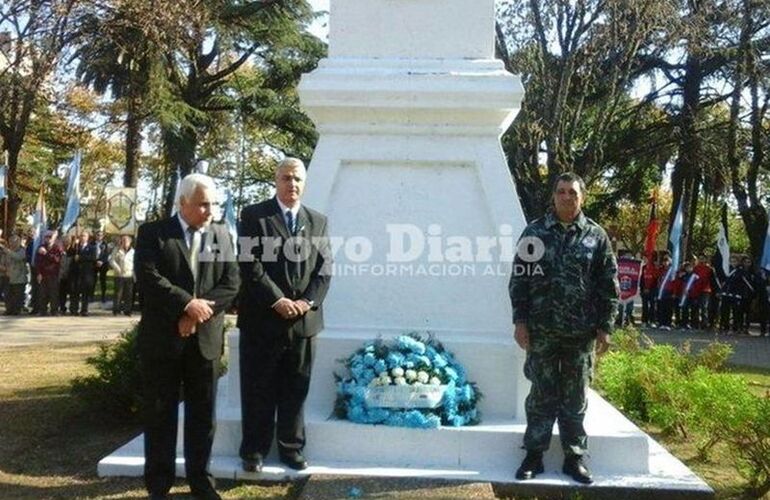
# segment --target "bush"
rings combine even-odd
[[[668,432],[676,432],[696,440],[701,454],[704,458],[716,443],[725,443],[737,467],[748,479],[750,495],[760,497],[770,492],[770,398],[756,396],[749,389],[747,381],[742,377],[722,372],[732,350],[727,344],[713,343],[696,355],[690,355],[688,345],[679,350],[671,346],[655,345],[645,337],[629,328],[613,334],[614,347],[597,365],[597,387],[608,399],[629,417],[639,422],[653,424]]]
[[[71,384],[71,389],[74,394],[82,398],[88,403],[116,418],[133,420],[141,416],[142,402],[142,391],[140,365],[137,344],[137,337],[138,327],[122,332],[115,343],[100,345],[98,355],[87,358],[86,363],[95,368],[97,374],[84,377],[76,377]]]
[[[75,378],[71,384],[72,393],[82,398],[96,408],[118,419],[137,420],[141,415],[143,402],[140,363],[137,344],[138,324],[123,332],[114,343],[100,345],[98,355],[87,358],[86,363],[96,369],[96,375]],[[219,361],[219,376],[224,375],[227,371],[227,348],[225,354]],[[232,321],[228,320],[225,324],[225,331],[233,327]]]

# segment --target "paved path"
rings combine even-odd
[[[94,303],[89,307],[89,317],[71,316],[40,317],[27,315],[17,316],[0,316],[0,346],[19,346],[54,343],[89,342],[114,339],[122,332],[130,327],[140,319],[136,313],[133,317],[119,316],[113,316],[111,310],[103,310],[100,304]]]
[[[742,335],[738,336],[732,335],[719,335],[712,331],[679,330],[669,331],[663,331],[656,329],[643,329],[655,342],[664,343],[680,346],[688,340],[693,351],[696,352],[710,343],[716,341],[729,344],[733,347],[734,351],[730,359],[730,364],[770,369],[770,337],[758,337],[759,332],[752,328],[752,335]]]
[[[133,317],[113,316],[109,308],[103,309],[99,303],[93,303],[90,309],[90,317],[70,316],[44,317],[22,316],[14,317],[0,316],[0,346],[19,346],[58,342],[64,343],[75,342],[88,342],[113,339],[140,319],[137,313]],[[730,362],[737,365],[766,368],[770,369],[770,337],[759,337],[755,328],[750,336],[732,336],[718,335],[714,332],[673,330],[669,332],[646,328],[642,330],[656,342],[680,345],[688,341],[695,352],[716,340],[733,346],[734,351]]]

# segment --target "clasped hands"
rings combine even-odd
[[[210,300],[195,298],[190,301],[185,308],[184,312],[178,322],[178,332],[181,337],[187,337],[195,333],[197,323],[204,323],[213,316],[214,312],[212,308],[215,302]]]
[[[307,301],[301,299],[299,300],[293,300],[283,297],[276,302],[273,306],[273,308],[283,319],[291,319],[300,317],[309,311],[311,307]]]

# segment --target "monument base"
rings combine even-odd
[[[217,431],[210,468],[215,477],[227,479],[280,481],[313,474],[395,477],[419,477],[510,484],[512,488],[525,487],[530,491],[547,491],[576,488],[576,483],[561,473],[563,457],[556,427],[550,449],[544,457],[546,472],[535,479],[524,482],[515,482],[514,473],[524,455],[521,444],[525,427],[525,419],[493,412],[483,413],[480,425],[455,428],[421,429],[356,424],[334,418],[331,414],[334,396],[333,383],[319,378],[313,383],[328,386],[326,391],[314,391],[313,395],[326,394],[324,400],[308,401],[306,415],[308,442],[305,453],[311,466],[303,472],[292,471],[280,463],[274,448],[261,474],[243,472],[237,452],[241,434],[240,423],[239,379],[237,330],[228,335],[230,361],[228,375],[220,380],[217,407]],[[588,461],[596,482],[588,488],[635,491],[642,490],[651,495],[668,492],[706,498],[713,495],[713,490],[685,466],[594,392],[590,390],[586,427],[589,436],[590,456]],[[98,476],[141,476],[143,472],[143,436],[140,435],[99,462]],[[324,370],[329,379],[331,362],[361,345],[349,335],[324,332],[318,341],[319,363],[315,368]],[[447,345],[466,366],[472,379],[474,361],[465,362],[463,351],[480,352],[484,344],[464,348],[447,340]],[[183,426],[180,418],[178,443],[177,476],[184,476],[184,461],[181,447]],[[499,345],[492,349],[502,353],[501,361],[508,355]]]

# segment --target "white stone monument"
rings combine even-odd
[[[321,136],[310,166],[305,204],[328,214],[331,235],[339,239],[332,285],[325,303],[326,328],[319,336],[310,394],[306,406],[308,474],[342,474],[420,476],[510,482],[522,456],[521,444],[525,425],[523,402],[529,387],[522,373],[524,353],[513,343],[511,313],[507,290],[513,246],[526,223],[498,140],[515,116],[524,93],[518,78],[505,72],[502,62],[494,58],[494,0],[331,0],[329,57],[300,82],[301,103],[318,128]],[[483,393],[480,426],[424,430],[355,424],[332,418],[335,395],[333,372],[343,370],[337,362],[376,337],[390,338],[407,332],[432,333],[453,352]],[[701,481],[592,391],[586,424],[597,485],[707,489]],[[262,475],[242,473],[238,456],[240,425],[237,330],[229,333],[229,373],[220,383],[217,432],[211,469],[215,476],[233,478],[279,478],[296,475],[270,456]],[[99,463],[100,475],[141,475],[141,441],[139,437]],[[559,472],[563,455],[556,434],[546,460],[546,474],[527,484],[567,485],[571,482]],[[183,475],[180,440],[178,471]]]

